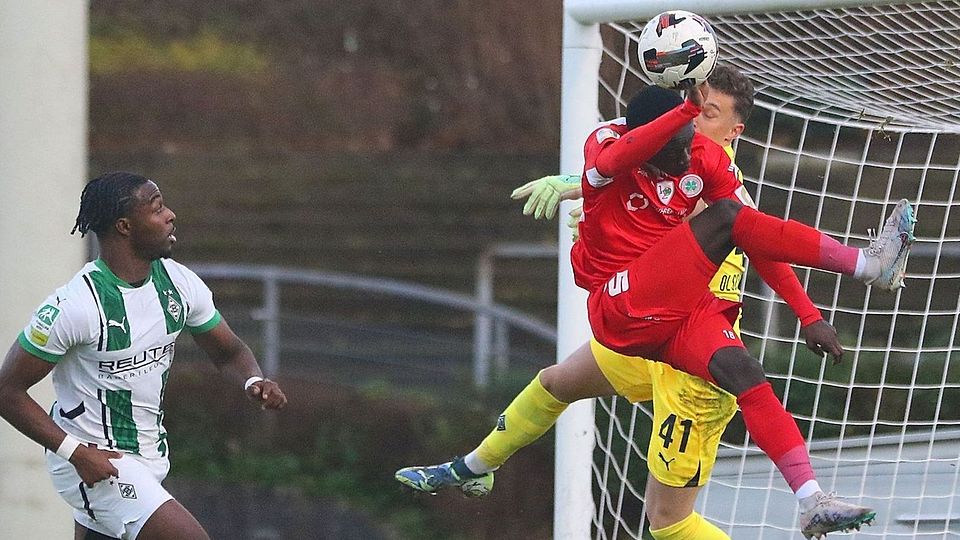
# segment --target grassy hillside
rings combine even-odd
[[[274,2],[227,1],[208,3],[175,0],[164,3],[92,0],[91,5],[91,143],[95,149],[182,147],[374,151],[405,149],[492,150],[514,153],[554,153],[558,145],[561,1],[557,0],[486,4],[441,0],[419,2],[302,0]]]

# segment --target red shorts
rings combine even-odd
[[[621,354],[643,357],[667,363],[677,369],[713,382],[707,366],[714,353],[719,349],[727,347],[745,347],[733,328],[741,303],[720,299],[710,292],[708,285],[719,267],[708,259],[694,237],[689,225],[685,223],[668,233],[656,244],[621,271],[616,273],[602,288],[592,291],[588,299],[588,315],[593,334],[601,344]]]

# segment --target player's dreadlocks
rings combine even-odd
[[[102,175],[90,181],[85,187],[82,192],[79,212],[71,234],[77,231],[83,236],[91,230],[99,235],[106,231],[121,217],[125,216],[136,201],[134,191],[149,179],[131,172],[110,172]]]

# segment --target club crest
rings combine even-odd
[[[120,492],[121,497],[128,499],[137,499],[136,489],[134,485],[125,483],[118,483],[118,488]]]
[[[656,184],[658,199],[665,205],[669,204],[674,194],[675,190],[674,184],[672,180],[664,180]]]
[[[683,194],[688,197],[695,197],[699,196],[703,189],[704,184],[702,178],[695,174],[688,174],[681,178],[680,183],[680,189]]]
[[[173,294],[173,291],[169,290],[164,291],[167,297],[167,304],[166,309],[170,316],[176,321],[180,321],[180,317],[183,310],[182,305],[177,300]]]

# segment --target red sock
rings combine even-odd
[[[753,255],[775,261],[790,263],[850,275],[854,273],[860,252],[857,248],[846,246],[813,228],[793,220],[783,220],[763,213],[749,207],[743,207],[735,219],[731,235],[733,240],[748,256]]]
[[[803,438],[793,418],[785,409],[774,393],[769,382],[766,381],[741,393],[737,398],[748,431],[755,442],[772,460],[794,492],[807,481],[815,478]]]

